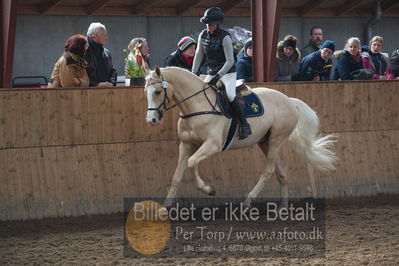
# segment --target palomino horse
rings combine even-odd
[[[175,106],[180,109],[181,115],[178,124],[178,135],[180,140],[178,164],[173,177],[171,186],[163,205],[169,206],[173,204],[179,185],[187,168],[194,172],[198,188],[208,195],[215,195],[215,191],[211,185],[206,185],[200,176],[198,169],[199,163],[222,150],[222,146],[226,137],[229,121],[224,115],[218,115],[212,103],[216,102],[216,93],[201,79],[189,71],[175,67],[161,68],[157,67],[147,75],[145,89],[148,103],[147,122],[153,125],[160,123],[164,112]],[[329,148],[335,142],[333,134],[318,138],[319,120],[315,112],[307,105],[299,99],[289,97],[275,90],[266,88],[255,88],[251,91],[256,93],[268,111],[261,116],[249,118],[248,120],[252,128],[252,134],[247,138],[240,140],[235,136],[231,145],[230,149],[239,149],[258,144],[267,159],[259,181],[248,195],[243,204],[250,206],[252,200],[255,199],[273,173],[275,172],[281,188],[282,206],[288,206],[288,195],[287,174],[280,160],[279,152],[285,142],[289,140],[295,150],[311,165],[321,170],[333,170],[336,156]],[[175,104],[171,106],[172,99]]]

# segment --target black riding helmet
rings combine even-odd
[[[213,7],[206,10],[203,17],[199,21],[205,24],[220,24],[223,22],[224,14],[222,9],[218,7]]]

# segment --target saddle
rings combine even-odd
[[[250,87],[245,84],[243,80],[238,80],[236,83],[236,95],[239,99],[240,104],[244,105],[244,112],[246,117],[253,117],[263,115],[264,111],[263,105],[257,95],[251,91]],[[217,103],[223,115],[230,119],[229,124],[227,135],[224,142],[222,147],[222,151],[227,150],[230,146],[238,125],[238,120],[233,112],[229,102],[225,88],[222,82],[218,82],[216,92]]]
[[[236,95],[238,98],[240,103],[244,108],[244,110],[246,117],[252,117],[259,116],[263,114],[263,106],[256,94],[251,91],[250,87],[245,84],[244,80],[236,80]],[[234,118],[234,114],[231,109],[229,100],[228,99],[224,84],[221,82],[217,82],[217,103],[219,106],[222,113],[228,118]]]
[[[237,80],[236,83],[236,95],[239,99],[240,103],[244,106],[245,105],[245,101],[243,97],[243,94],[246,95],[250,93],[251,93],[244,80]],[[225,87],[223,83],[222,82],[218,82],[218,88],[217,92],[220,99],[224,104],[226,106],[230,109],[230,103],[228,99]]]

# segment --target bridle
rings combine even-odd
[[[168,96],[167,93],[167,88],[169,87],[169,83],[163,78],[163,75],[161,75],[161,81],[157,81],[152,83],[147,83],[147,85],[161,84],[162,87],[164,91],[164,98],[160,105],[158,107],[154,108],[147,108],[148,111],[152,111],[150,110],[157,111],[159,114],[159,119],[162,119],[163,115],[163,110],[164,108],[165,112],[177,106],[182,103],[199,94],[203,92],[208,102],[211,106],[212,107],[212,111],[207,111],[197,112],[185,115],[183,114],[179,115],[182,119],[198,115],[209,114],[223,115],[223,113],[216,110],[215,108],[217,104],[217,102],[214,104],[211,103],[205,91],[210,88],[217,90],[210,85],[209,84],[205,84],[204,88],[190,96],[168,107],[167,105],[170,101]]]
[[[169,85],[167,81],[165,80],[164,79],[162,75],[161,77],[162,81],[159,81],[151,83],[147,83],[147,85],[161,84],[162,87],[164,91],[164,98],[161,104],[156,108],[147,108],[148,111],[153,110],[157,111],[159,114],[159,119],[162,119],[163,115],[162,107],[163,108],[165,109],[165,112],[174,107],[175,106],[169,107],[165,106],[170,102],[169,98],[167,94],[167,89]]]

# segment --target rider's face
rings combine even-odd
[[[206,24],[208,32],[209,31],[210,32],[214,32],[216,30],[217,26],[217,24]]]

